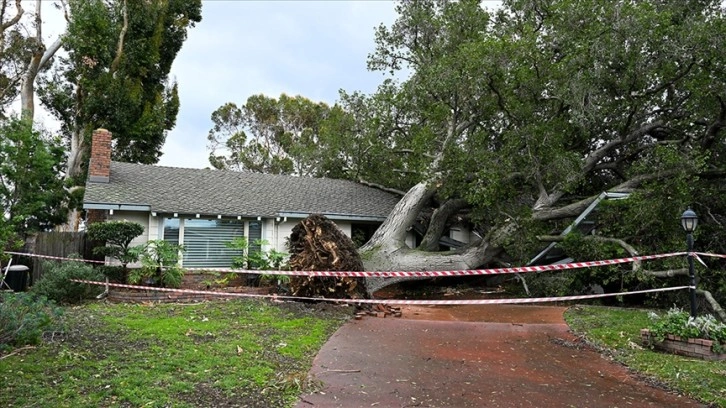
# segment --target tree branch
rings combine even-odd
[[[546,221],[574,217],[582,213],[598,196],[595,195],[579,201],[557,208],[549,208],[535,209],[532,215],[533,220]],[[632,192],[643,182],[661,178],[668,177],[676,173],[676,169],[657,173],[638,175],[608,190],[611,192]]]
[[[447,201],[434,211],[425,235],[418,249],[426,251],[439,251],[439,240],[445,228],[447,219],[469,204],[464,199],[454,199]]]
[[[588,173],[612,150],[622,145],[629,143],[646,135],[654,130],[663,126],[662,121],[657,121],[642,126],[634,131],[631,132],[623,137],[611,141],[590,153],[584,161],[582,168],[583,173]]]
[[[715,141],[717,136],[724,127],[726,127],[726,104],[723,99],[719,96],[717,96],[720,106],[720,112],[718,118],[707,128],[706,134],[702,143],[702,148],[708,149],[712,146]]]
[[[358,183],[366,186],[375,188],[384,191],[402,196],[403,196],[407,193],[405,192],[400,190],[387,187],[384,186],[380,184],[369,182],[365,180],[359,178]]]
[[[697,289],[696,292],[698,294],[704,296],[708,303],[718,316],[722,322],[726,322],[726,313],[720,305],[715,299],[709,291],[705,290]]]
[[[123,25],[120,33],[115,57],[110,67],[110,72],[114,75],[118,68],[120,64],[124,49],[124,41],[126,33],[128,29],[128,15],[127,0],[124,0],[123,7]]]
[[[20,19],[24,13],[24,9],[23,9],[21,4],[21,0],[16,0],[15,2],[17,13],[12,19],[8,20],[8,22],[0,25],[0,33],[4,32],[6,29],[18,23]]]

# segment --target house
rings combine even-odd
[[[384,191],[345,180],[327,179],[216,170],[178,168],[117,162],[111,160],[111,132],[98,128],[93,135],[88,180],[86,186],[83,207],[87,212],[87,221],[124,220],[136,222],[144,226],[145,232],[131,244],[135,245],[151,240],[161,239],[184,245],[183,267],[229,267],[237,253],[224,245],[236,237],[245,236],[251,244],[259,239],[269,243],[265,249],[273,248],[285,252],[285,240],[299,221],[313,213],[323,214],[336,223],[345,234],[367,240],[395,206],[399,197]]]

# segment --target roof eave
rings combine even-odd
[[[331,220],[346,221],[357,221],[378,222],[382,222],[386,220],[386,217],[382,216],[361,215],[351,214],[327,213],[320,213]],[[278,212],[277,217],[298,218],[305,218],[314,213],[300,212]]]

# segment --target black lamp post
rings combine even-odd
[[[687,233],[687,250],[688,252],[687,257],[689,266],[690,286],[690,295],[691,317],[696,318],[696,283],[693,257],[692,253],[693,249],[693,236],[692,234],[695,230],[698,224],[698,218],[695,212],[689,207],[681,216],[681,222],[682,226]]]

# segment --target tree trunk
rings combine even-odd
[[[35,27],[36,27],[35,44],[34,50],[25,73],[21,87],[21,117],[32,121],[34,114],[34,89],[35,81],[39,72],[40,72],[62,45],[61,39],[59,37],[47,50],[43,42],[41,27],[42,26],[41,9],[41,0],[36,0]]]
[[[446,202],[436,209],[433,214],[425,235],[419,247],[421,250],[430,251],[438,251],[440,248],[439,241],[445,229],[447,220],[459,211],[467,207],[468,203],[462,199],[454,199]]]
[[[427,252],[410,248],[406,245],[405,240],[408,229],[414,222],[420,212],[433,195],[436,189],[422,182],[411,188],[395,207],[387,219],[374,235],[359,251],[366,271],[412,271],[455,270],[472,269],[492,261],[502,250],[499,245],[491,245],[489,241],[483,240],[460,251],[440,252]],[[369,294],[384,287],[398,282],[417,279],[406,276],[406,278],[368,278],[366,283]]]

